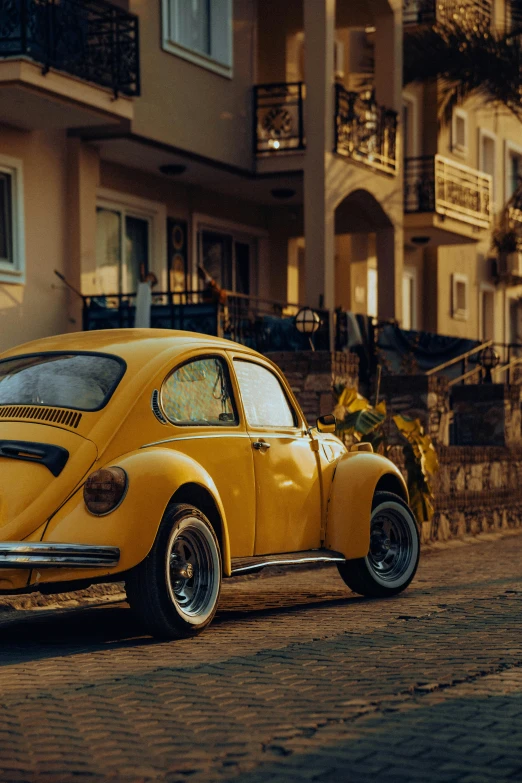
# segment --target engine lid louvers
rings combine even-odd
[[[9,406],[0,406],[0,420],[5,419],[17,419],[32,420],[57,424],[76,429],[82,418],[82,414],[74,410],[54,408],[39,406],[28,406],[13,405]]]

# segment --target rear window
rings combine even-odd
[[[125,372],[125,363],[121,359],[107,355],[81,353],[73,354],[45,353],[41,354],[15,357],[0,361],[0,404],[35,405],[70,408],[87,411],[94,411],[103,407],[108,401]]]

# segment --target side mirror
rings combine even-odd
[[[334,433],[336,428],[336,417],[332,414],[328,414],[322,416],[317,419],[316,424],[318,431],[324,433]]]

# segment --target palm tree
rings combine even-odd
[[[438,80],[438,114],[441,122],[447,122],[451,117],[454,107],[470,97],[478,97],[493,106],[506,108],[522,122],[522,11],[522,2],[518,1],[511,3],[516,12],[512,16],[511,30],[492,29],[488,16],[483,13],[484,3],[451,4],[457,13],[447,13],[432,24],[419,25],[412,30],[405,29],[404,46],[404,83]]]

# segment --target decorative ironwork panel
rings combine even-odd
[[[342,85],[336,83],[335,132],[335,152],[377,169],[390,173],[395,173],[397,169],[396,143],[397,129],[397,113],[376,103],[372,91],[358,92],[347,91]]]
[[[255,150],[257,154],[294,150],[303,150],[305,145],[303,115],[304,85],[301,81],[297,83],[284,83],[260,85],[254,87],[255,130]]]
[[[491,221],[491,193],[492,183],[490,175],[457,163],[440,155],[406,159],[404,181],[404,213],[433,212],[469,223],[478,227],[489,228]]]
[[[415,158],[406,158],[404,168],[404,209],[405,213],[428,213],[435,212],[435,189],[434,160],[433,156],[424,156]]]
[[[139,95],[139,34],[137,17],[103,0],[0,0],[0,58],[23,54],[42,64],[44,71],[52,67],[114,91],[115,95],[122,93],[130,96]]]

